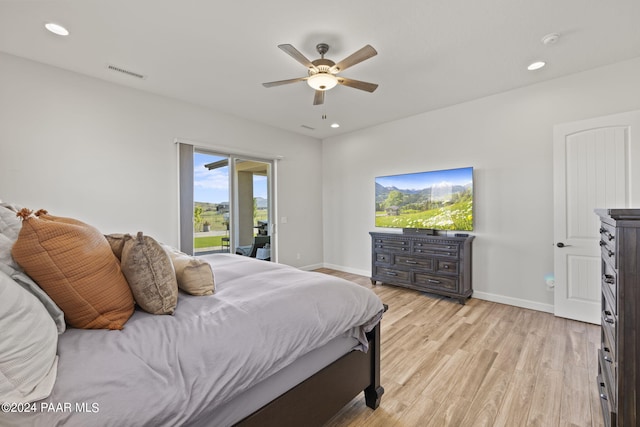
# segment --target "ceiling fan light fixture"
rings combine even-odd
[[[338,80],[336,76],[329,73],[322,72],[311,75],[307,80],[308,85],[314,89],[323,91],[330,90],[338,84]]]

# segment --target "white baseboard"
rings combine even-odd
[[[500,303],[543,312],[554,313],[554,309],[553,305],[541,303],[533,301],[500,295],[478,291],[474,290],[472,297],[483,300]]]
[[[315,264],[304,266],[297,267],[298,269],[306,271],[310,271],[315,270],[321,268],[322,268],[325,266],[321,263],[317,264]]]
[[[543,312],[554,313],[554,309],[553,305],[517,298],[495,294],[474,290],[472,297],[483,300],[534,310]],[[362,270],[331,264],[326,263],[309,269],[313,269],[322,267],[367,277],[370,277],[370,271],[366,270]]]
[[[360,275],[366,277],[371,277],[371,272],[368,270],[363,270],[357,269],[326,263],[324,263],[323,267],[326,268],[340,271],[352,274],[355,274]]]

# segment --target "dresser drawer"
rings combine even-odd
[[[618,313],[617,300],[617,276],[616,271],[611,264],[603,260],[601,268],[602,274],[601,280],[602,284],[601,286],[603,290],[607,295],[611,302],[611,307],[616,315]]]
[[[459,264],[457,261],[453,261],[441,260],[440,259],[436,261],[436,271],[440,272],[441,273],[446,273],[457,274],[459,270]]]
[[[603,417],[605,427],[611,427],[617,425],[616,415],[613,410],[614,406],[610,401],[609,394],[609,390],[602,376],[598,375],[597,379],[598,389]]]
[[[376,264],[382,264],[391,265],[393,257],[394,256],[388,253],[376,253],[375,256],[375,260]]]
[[[385,282],[385,278],[393,282],[399,282],[410,283],[410,271],[406,271],[398,270],[390,268],[375,266],[374,271],[374,277],[376,277],[383,282]]]
[[[603,258],[612,264],[614,268],[617,268],[616,251],[616,232],[614,228],[607,224],[601,223],[600,230],[600,240],[599,244],[601,248],[602,256]]]
[[[609,334],[608,335],[609,342],[613,345],[615,345],[617,337],[616,333],[617,323],[617,318],[610,306],[605,294],[603,294],[602,302],[601,319],[601,326],[605,334]]]
[[[606,399],[611,406],[615,407],[617,402],[617,398],[615,394],[616,386],[614,372],[613,374],[612,369],[613,363],[605,360],[605,356],[602,350],[598,350],[598,356],[599,370],[600,376],[604,384],[606,392]]]
[[[424,258],[407,256],[395,255],[394,266],[418,268],[426,270],[433,270],[434,260],[430,258]]]
[[[399,252],[408,252],[410,248],[410,242],[405,240],[376,238],[374,241],[374,247],[376,251]]]
[[[608,245],[602,240],[600,240],[601,251],[602,259],[606,261],[612,265],[615,269],[617,266],[617,262],[615,254],[615,250],[612,246]]]
[[[458,279],[454,277],[449,277],[437,276],[418,272],[414,272],[414,284],[419,286],[424,287],[455,292],[458,290]]]
[[[425,254],[437,256],[453,257],[458,258],[459,254],[459,245],[455,244],[429,243],[431,242],[414,242],[412,249],[412,253],[419,254]]]
[[[601,371],[605,372],[605,376],[608,382],[609,390],[614,391],[616,390],[616,386],[617,370],[615,342],[611,341],[611,337],[603,330],[601,333],[602,337],[601,348],[598,353],[598,354],[601,359]]]

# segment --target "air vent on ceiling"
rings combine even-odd
[[[129,70],[127,70],[113,65],[109,65],[106,67],[110,70],[128,75],[134,77],[141,79],[145,79],[147,77],[143,75]]]
[[[305,125],[301,125],[301,127],[302,127],[309,130],[315,130],[315,128]]]

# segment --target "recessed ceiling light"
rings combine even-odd
[[[330,127],[334,128],[338,128],[341,126],[337,123],[334,123],[330,125],[332,126]]]
[[[64,27],[58,24],[50,22],[50,23],[45,24],[45,28],[51,32],[58,35],[62,36],[66,36],[69,35],[69,31]]]
[[[532,63],[526,68],[530,71],[531,71],[537,70],[543,68],[546,64],[545,62],[541,61],[537,61]]]

